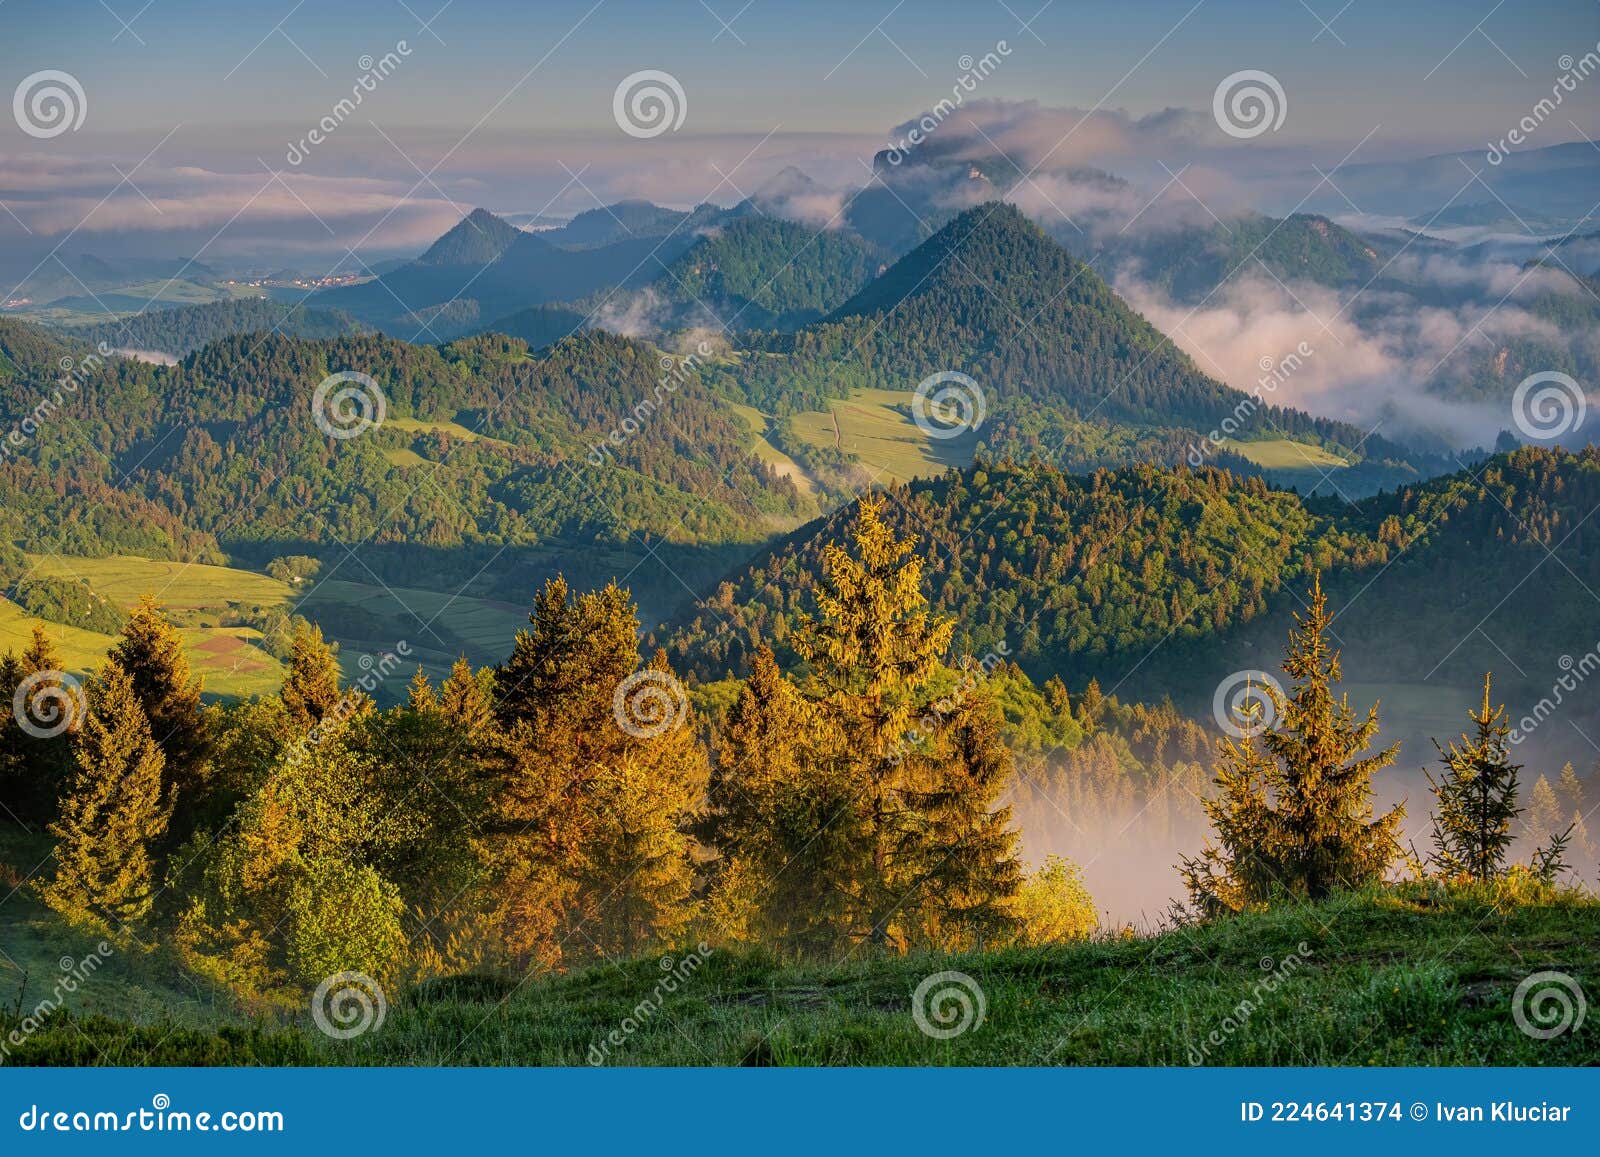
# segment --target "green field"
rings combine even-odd
[[[1314,469],[1318,471],[1349,467],[1348,461],[1318,446],[1286,439],[1268,439],[1270,440],[1233,442],[1228,448],[1266,469],[1281,470]]]
[[[463,441],[474,441],[481,440],[507,445],[503,440],[478,433],[455,421],[441,421],[391,417],[385,419],[385,427],[403,431],[420,432],[443,432]]]
[[[30,616],[9,600],[0,599],[0,653],[11,651],[19,652],[28,644],[34,624],[43,626],[70,672],[83,673],[98,663],[113,640],[109,636],[78,628],[50,622]]]
[[[873,476],[900,483],[914,477],[936,475],[951,466],[963,466],[971,462],[970,439],[937,440],[924,435],[909,415],[909,391],[882,389],[858,389],[847,399],[832,401],[828,412],[809,411],[793,416],[793,427],[802,438],[815,445],[836,447],[855,454]]]
[[[516,632],[526,625],[526,610],[493,600],[350,580],[371,577],[357,567],[326,572],[351,577],[314,579],[297,587],[259,573],[235,568],[121,556],[94,559],[29,556],[38,575],[80,581],[119,606],[131,606],[143,593],[153,593],[179,628],[195,673],[204,676],[207,695],[235,697],[274,693],[282,681],[283,665],[259,645],[260,631],[245,625],[223,625],[222,619],[257,609],[294,611],[323,626],[326,635],[341,645],[341,664],[348,679],[360,674],[360,657],[392,651],[404,640],[412,651],[402,676],[408,680],[416,664],[442,675],[461,652],[482,664],[508,652]],[[73,671],[83,673],[97,666],[115,640],[110,636],[48,622],[43,624]],[[35,621],[11,603],[0,601],[0,651],[24,647]],[[386,687],[380,697],[385,703],[404,693],[399,674],[394,687]]]
[[[428,464],[428,460],[409,448],[386,448],[382,452],[385,458],[392,464],[404,468],[410,468]]]
[[[684,976],[684,949],[542,979],[464,977],[414,988],[391,984],[383,1024],[347,1043],[326,1039],[302,1013],[275,1028],[262,1024],[220,1029],[195,1024],[204,1002],[188,995],[171,1016],[148,1016],[152,1001],[86,993],[79,1014],[58,1014],[14,1053],[23,1064],[218,1064],[747,1065],[1562,1065],[1592,1064],[1600,1054],[1600,1026],[1594,1018],[1551,1040],[1534,1039],[1517,1028],[1512,996],[1525,976],[1544,970],[1563,972],[1591,993],[1600,983],[1600,901],[1567,894],[1538,905],[1497,905],[1489,895],[1410,885],[1144,936],[1111,935],[1094,941],[966,955],[854,956],[829,962],[793,965],[747,949],[703,953],[672,992],[662,992],[663,960]],[[920,1031],[912,1011],[917,987],[943,971],[965,974],[934,986],[962,985],[974,1010],[966,1031],[942,1040]],[[89,997],[116,1011],[116,1019],[87,1015]],[[27,950],[47,966],[57,943]]]
[[[177,306],[263,296],[259,287],[215,285],[180,277],[173,280],[159,279],[146,282],[95,290],[93,294],[83,293],[68,295],[38,308],[29,308],[21,314],[29,320],[55,325],[88,325],[142,312],[156,302]]]
[[[753,406],[745,405],[733,405],[733,409],[751,430],[755,452],[761,461],[773,467],[793,481],[802,494],[808,497],[814,496],[816,489],[814,481],[798,463],[771,443],[765,435],[770,419]]]

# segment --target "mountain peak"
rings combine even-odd
[[[486,264],[495,260],[523,233],[514,226],[486,209],[475,208],[460,222],[439,238],[418,260],[421,264],[438,265]]]
[[[862,315],[893,308],[905,299],[930,293],[940,286],[998,272],[993,266],[996,261],[1026,278],[1038,277],[1055,265],[1075,266],[1076,262],[1013,204],[991,200],[957,215],[841,307],[834,316]]]

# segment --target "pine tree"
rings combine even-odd
[[[76,772],[61,803],[61,816],[49,829],[57,839],[55,877],[41,889],[45,902],[72,922],[93,929],[119,934],[148,915],[153,905],[155,870],[151,851],[164,836],[173,805],[171,791],[163,791],[163,758],[128,674],[114,661],[107,661],[92,689],[91,709],[76,746]]]
[[[1440,780],[1427,776],[1439,810],[1433,819],[1434,861],[1447,876],[1467,876],[1483,882],[1499,875],[1513,839],[1512,822],[1521,811],[1517,804],[1519,766],[1510,762],[1508,746],[1509,727],[1503,707],[1491,707],[1491,678],[1486,673],[1482,709],[1469,715],[1475,727],[1474,735],[1463,735],[1447,749],[1435,742],[1446,771]]]
[[[1276,719],[1271,728],[1246,727],[1243,741],[1223,743],[1218,798],[1206,807],[1217,830],[1217,845],[1181,865],[1195,903],[1205,913],[1268,902],[1276,892],[1318,900],[1341,888],[1355,888],[1380,879],[1395,858],[1403,804],[1375,819],[1371,783],[1374,773],[1395,762],[1397,745],[1364,756],[1379,729],[1377,707],[1358,719],[1345,696],[1335,698],[1333,689],[1340,679],[1339,655],[1327,642],[1330,620],[1319,574],[1313,584],[1308,611],[1296,615],[1283,669],[1294,683],[1286,695],[1266,685]]]
[[[129,676],[164,756],[167,777],[177,794],[180,820],[169,832],[169,841],[180,842],[193,830],[194,817],[200,815],[207,786],[205,782],[206,743],[201,712],[202,681],[192,678],[180,635],[162,613],[153,596],[146,593],[134,607],[110,656]]]
[[[331,714],[343,698],[339,681],[340,673],[335,649],[325,642],[320,626],[307,625],[298,628],[293,636],[289,666],[280,696],[297,728],[307,733]]]

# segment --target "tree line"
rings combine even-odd
[[[704,938],[797,956],[985,948],[1088,936],[1098,921],[1077,867],[1056,857],[1027,872],[1012,804],[1025,814],[1051,792],[1086,818],[1132,789],[1146,796],[1216,777],[1202,807],[1216,838],[1180,865],[1195,915],[1207,918],[1288,899],[1314,901],[1413,871],[1454,883],[1553,882],[1587,836],[1559,816],[1585,790],[1575,773],[1562,774],[1559,800],[1534,798],[1531,819],[1552,824],[1530,867],[1507,864],[1522,807],[1502,709],[1492,708],[1488,681],[1473,732],[1441,750],[1430,856],[1401,847],[1398,808],[1375,813],[1372,780],[1397,754],[1377,746],[1377,709],[1360,716],[1336,690],[1341,674],[1319,580],[1289,641],[1285,692],[1267,688],[1275,719],[1250,721],[1210,759],[1208,734],[1170,706],[1123,705],[1092,682],[1075,695],[1057,678],[1036,689],[1004,655],[950,663],[955,622],[931,608],[916,542],[895,532],[882,499],[864,499],[848,535],[823,550],[811,597],[787,640],[797,660],[786,665],[764,644],[719,707],[697,708],[661,650],[643,657],[636,609],[617,584],[586,592],[549,580],[502,664],[476,670],[463,658],[439,684],[418,671],[402,705],[377,709],[373,681],[398,670],[392,658],[350,683],[317,627],[297,629],[279,694],[204,707],[177,633],[153,598],[141,600],[75,706],[75,687],[42,629],[21,655],[0,659],[0,688],[60,709],[52,729],[13,714],[0,729],[0,803],[18,822],[47,829],[55,851],[37,886],[44,901],[72,923],[131,944],[169,944],[185,967],[258,1004],[291,1004],[331,973],[353,970],[400,981],[477,972],[564,969]]]

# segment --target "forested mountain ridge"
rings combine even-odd
[[[1575,576],[1600,574],[1600,532],[1584,520],[1600,503],[1600,448],[1576,453],[1525,447],[1465,471],[1357,503],[1309,499],[1216,469],[1132,467],[1077,477],[1039,464],[987,462],[890,490],[884,517],[901,534],[917,534],[928,561],[931,606],[957,620],[953,649],[976,657],[1003,647],[1037,682],[1057,674],[1075,688],[1096,677],[1110,684],[1138,671],[1141,657],[1160,647],[1160,670],[1183,670],[1185,679],[1207,687],[1206,671],[1239,666],[1219,642],[1272,635],[1312,571],[1323,571],[1334,598],[1359,608],[1337,627],[1357,656],[1366,643],[1386,655],[1390,677],[1422,677],[1480,624],[1518,654],[1555,656],[1593,634],[1594,609]],[[846,532],[856,514],[852,506],[796,531],[720,586],[701,606],[684,611],[664,635],[672,661],[708,679],[741,670],[757,638],[782,650],[809,595],[806,576],[826,543]],[[1536,617],[1505,610],[1504,621],[1489,619],[1519,582],[1521,596],[1546,610]],[[1468,670],[1479,656],[1471,647],[1457,657]],[[1539,564],[1555,550],[1560,563]]]
[[[486,264],[499,258],[524,233],[510,223],[486,210],[479,208],[471,211],[462,221],[442,235],[417,260],[418,264],[439,265]]]
[[[686,304],[703,304],[715,310],[725,325],[738,329],[789,328],[815,320],[835,308],[863,286],[880,268],[873,248],[849,234],[812,228],[773,216],[748,215],[708,231],[654,282],[661,294]]]
[[[170,512],[168,544],[140,540],[145,552],[165,556],[220,534],[232,541],[325,543],[366,540],[444,548],[475,543],[536,543],[558,538],[625,540],[636,533],[678,541],[760,540],[771,523],[811,512],[788,480],[772,475],[750,452],[748,429],[689,376],[672,388],[670,409],[659,409],[669,358],[651,346],[596,331],[562,341],[540,358],[515,339],[482,337],[433,348],[367,335],[320,341],[257,334],[225,337],[168,368],[108,358],[62,401],[61,415],[12,457],[0,480],[9,509],[26,508],[26,479],[41,469],[57,480],[51,489],[115,490],[125,502],[153,503]],[[58,364],[74,348],[15,323],[2,323],[0,345],[17,371],[0,392],[0,419],[19,422],[54,383]],[[368,374],[383,396],[387,421],[350,440],[334,441],[317,427],[312,391],[327,376],[349,369]],[[119,502],[102,511],[61,510],[57,517],[17,528],[26,549],[52,544],[81,520],[111,518]],[[88,554],[128,548],[120,531]],[[633,433],[611,440],[627,421]]]
[[[845,302],[831,316],[792,335],[746,335],[745,345],[766,356],[741,366],[737,386],[751,403],[779,414],[868,387],[910,390],[927,375],[952,370],[972,376],[985,396],[989,426],[976,432],[988,449],[1017,457],[1055,452],[1081,439],[1089,421],[1181,434],[1175,442],[1193,442],[1228,419],[1239,423],[1235,438],[1290,437],[1344,448],[1352,459],[1404,464],[1410,452],[1352,426],[1279,406],[1249,402],[1248,396],[1206,375],[1164,335],[1126,304],[1101,278],[1010,205],[993,201],[961,214]]]
[[[299,337],[318,338],[363,332],[366,328],[352,316],[339,310],[315,309],[275,302],[262,298],[247,298],[230,301],[154,310],[94,325],[63,328],[62,333],[93,346],[103,342],[111,348],[161,352],[178,358],[221,338],[248,333],[276,331]]]
[[[1357,236],[1322,215],[1295,214],[1283,219],[1252,213],[1207,225],[1149,229],[1132,239],[1119,235],[1087,242],[1063,238],[1068,247],[1086,258],[1100,253],[1112,280],[1123,271],[1183,302],[1195,305],[1236,274],[1259,274],[1258,262],[1272,276],[1286,282],[1309,281],[1329,287],[1361,287],[1382,273],[1386,252],[1371,240]]]

